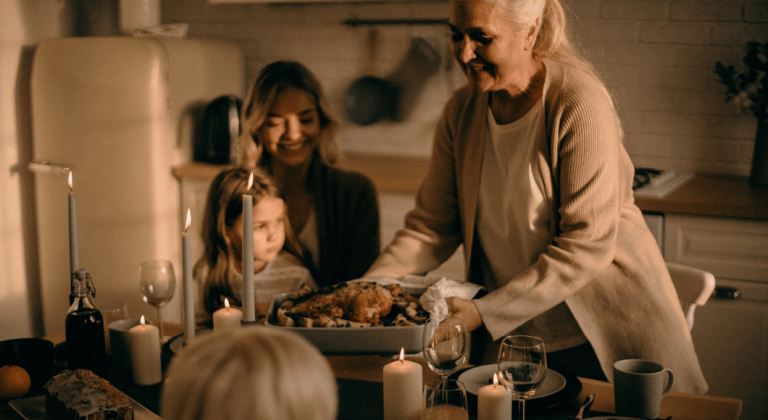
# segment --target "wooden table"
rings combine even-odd
[[[379,391],[383,377],[382,367],[394,359],[378,356],[327,356],[336,377],[340,379],[340,400],[342,405],[348,402],[365,405],[358,407],[340,407],[340,420],[353,419],[357,420],[378,419],[382,418],[381,410],[382,398]],[[730,398],[672,392],[662,400],[660,418],[671,416],[673,420],[738,420],[743,406],[741,400]],[[577,399],[554,410],[546,412],[529,412],[526,416],[528,420],[564,420],[576,414],[580,405],[590,393],[596,393],[596,399],[590,410],[593,416],[598,414],[613,413],[614,409],[613,387],[610,383],[580,378],[583,388]],[[114,384],[146,407],[154,411],[158,411],[158,401],[162,386],[144,387],[132,386],[121,376]],[[412,355],[405,358],[423,365],[423,381],[440,377],[427,367],[425,360],[421,357]],[[0,419],[17,420],[23,419],[5,402],[0,402]],[[64,338],[52,337],[59,342]],[[356,395],[357,392],[369,395]],[[356,383],[352,381],[366,381]]]

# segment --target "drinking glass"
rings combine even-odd
[[[140,289],[144,295],[146,302],[156,307],[158,324],[161,340],[164,339],[162,319],[161,316],[161,307],[165,305],[173,296],[175,290],[176,282],[172,262],[159,259],[141,262],[139,274]]]
[[[120,301],[109,301],[100,305],[100,310],[102,314],[104,323],[105,337],[106,353],[110,355],[112,354],[111,347],[111,342],[109,330],[109,324],[115,321],[121,320],[129,318],[129,315],[127,303]]]
[[[466,357],[469,346],[469,334],[466,326],[464,322],[460,320],[452,320],[441,323],[439,319],[430,318],[425,325],[423,335],[423,354],[430,369],[437,373],[445,380],[462,366]]]
[[[420,420],[469,420],[466,391],[463,383],[459,381],[451,379],[443,379],[439,378],[430,380],[424,385],[423,394],[425,403],[425,407],[420,416]]]
[[[547,368],[545,348],[543,340],[537,337],[519,335],[506,337],[502,340],[498,360],[498,370],[503,384],[520,401],[521,415],[521,420],[525,420],[525,400],[533,396],[542,384],[546,375]]]

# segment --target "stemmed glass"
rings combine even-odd
[[[498,369],[503,385],[520,400],[521,414],[521,420],[525,420],[525,400],[533,396],[543,383],[547,370],[545,347],[542,339],[531,336],[509,336],[502,339],[498,360]]]
[[[469,334],[466,326],[464,322],[460,320],[453,320],[441,323],[439,319],[430,318],[425,325],[423,335],[423,354],[430,369],[440,375],[444,381],[453,373],[457,371],[463,364],[469,347]]]
[[[143,261],[140,266],[139,276],[140,288],[145,297],[146,302],[156,307],[158,324],[161,340],[164,339],[162,319],[161,316],[161,307],[165,305],[173,296],[175,289],[176,281],[172,263],[167,260],[158,260]]]

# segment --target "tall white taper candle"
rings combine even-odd
[[[242,215],[243,237],[242,262],[243,290],[243,322],[256,322],[255,311],[254,280],[253,229],[253,197],[246,193],[243,197],[243,210]],[[253,173],[250,174],[247,190],[249,192],[253,184]]]
[[[79,256],[78,241],[77,222],[76,199],[73,189],[73,177],[71,169],[68,176],[68,183],[70,191],[68,199],[69,219],[69,234],[70,256],[70,276],[79,269]]]
[[[183,313],[184,329],[184,344],[191,344],[195,338],[195,327],[194,304],[192,265],[190,237],[189,238],[188,230],[191,224],[191,211],[188,209],[184,231],[182,235],[183,263],[183,287],[184,309]]]

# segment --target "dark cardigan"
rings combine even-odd
[[[319,267],[315,267],[310,254],[305,250],[304,265],[309,268],[317,284],[321,287],[332,285],[341,282],[361,278],[377,257],[381,249],[380,234],[379,208],[376,190],[370,179],[359,173],[344,170],[324,164],[316,153],[307,174],[308,187],[313,196],[314,209],[316,214],[319,249]]]

